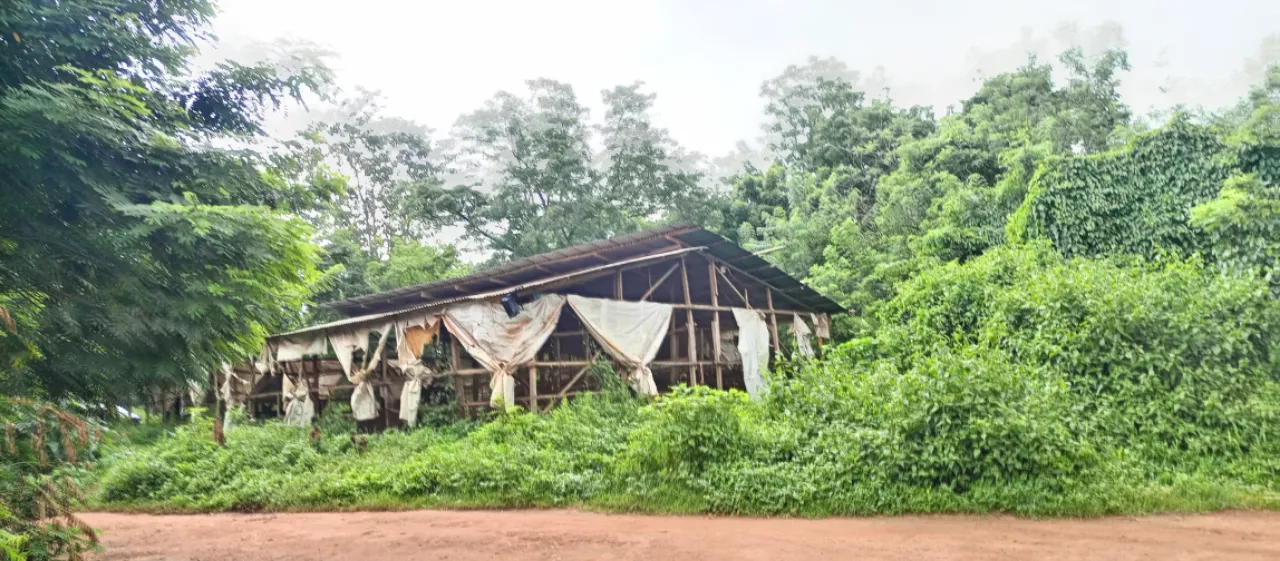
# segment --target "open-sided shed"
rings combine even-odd
[[[696,226],[671,225],[545,253],[468,275],[325,304],[345,319],[272,336],[256,364],[235,370],[243,391],[238,401],[249,401],[253,414],[272,415],[273,403],[301,424],[328,401],[350,392],[356,418],[385,426],[414,419],[422,391],[438,379],[451,379],[459,408],[468,415],[483,407],[519,404],[533,411],[545,411],[580,392],[598,389],[588,372],[590,365],[607,360],[639,393],[660,393],[680,383],[755,390],[771,351],[811,352],[810,336],[828,337],[829,314],[843,311],[836,303],[725,238]]]

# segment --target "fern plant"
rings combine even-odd
[[[3,430],[3,452],[0,456],[0,561],[63,559],[71,561],[83,559],[86,552],[100,550],[97,536],[93,529],[74,514],[74,507],[84,499],[78,486],[67,472],[78,464],[87,463],[102,440],[101,432],[81,419],[57,407],[24,398],[0,396],[0,426]]]

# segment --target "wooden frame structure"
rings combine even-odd
[[[481,273],[328,304],[324,306],[349,316],[342,320],[271,337],[276,339],[360,324],[384,323],[408,314],[422,314],[467,300],[493,300],[512,295],[522,303],[546,294],[566,294],[638,302],[660,302],[672,306],[671,325],[651,367],[659,392],[679,384],[702,384],[722,388],[743,388],[743,370],[731,340],[736,330],[733,308],[754,309],[766,315],[774,350],[783,348],[778,318],[782,315],[788,327],[796,314],[811,322],[813,317],[843,311],[839,306],[750,252],[711,232],[693,226],[676,225],[587,244],[521,260]],[[568,306],[564,307],[554,330],[532,362],[520,365],[516,377],[516,402],[532,411],[547,411],[579,393],[598,389],[595,379],[587,375],[591,364],[609,359]],[[461,412],[471,415],[488,406],[490,372],[471,359],[443,325],[437,343],[448,349],[448,372]],[[342,374],[336,361],[311,357],[279,366],[292,377],[304,376],[319,407],[351,387],[325,382]],[[383,404],[380,408],[381,426],[395,425],[393,410],[398,404],[397,386],[403,383],[393,345],[386,345],[380,371],[372,381]],[[281,403],[280,381],[267,376],[258,378],[247,398],[255,414],[270,414],[263,400]]]

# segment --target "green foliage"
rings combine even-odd
[[[710,194],[699,185],[701,174],[690,167],[690,158],[663,129],[653,126],[650,113],[655,97],[641,92],[639,83],[602,92],[606,110],[603,123],[595,128],[589,123],[587,111],[568,84],[545,79],[527,81],[528,97],[500,91],[483,109],[459,119],[455,133],[458,152],[451,157],[465,184],[455,185],[419,184],[415,196],[416,214],[433,227],[460,226],[467,239],[484,244],[499,259],[522,257],[641,229],[656,220],[709,220]],[[593,153],[594,141],[604,148],[600,154]]]
[[[650,402],[633,399],[620,382],[598,395],[584,395],[548,414],[503,413],[478,428],[464,424],[370,437],[369,452],[360,455],[341,434],[326,434],[318,446],[308,445],[302,432],[275,424],[232,428],[226,449],[209,443],[202,424],[147,449],[118,451],[99,483],[105,505],[187,510],[320,508],[362,506],[520,506],[583,505],[629,510],[808,515],[1003,511],[1034,515],[1093,514],[1242,507],[1280,507],[1280,369],[1270,343],[1280,331],[1280,306],[1262,281],[1249,275],[1226,275],[1195,260],[1154,263],[1132,259],[1065,259],[1042,243],[1033,246],[997,248],[971,260],[928,267],[900,286],[871,334],[831,349],[823,360],[779,363],[765,398],[755,403],[739,392],[680,387]]]
[[[1280,294],[1280,183],[1265,184],[1253,174],[1228,178],[1217,198],[1191,209],[1190,225],[1203,230],[1208,238],[1208,251],[1215,261],[1225,268],[1234,271],[1262,271],[1276,292]]]
[[[1273,408],[1263,404],[1276,391],[1278,358],[1269,346],[1280,324],[1280,310],[1264,284],[1252,276],[1221,275],[1195,261],[1144,264],[1113,260],[1064,260],[1046,249],[998,249],[964,266],[950,265],[929,271],[908,283],[883,311],[885,328],[875,339],[851,348],[906,365],[938,348],[974,349],[1008,356],[1015,363],[1044,370],[1070,387],[1077,424],[1071,428],[1102,447],[1116,447],[1137,458],[1154,474],[1177,469],[1221,469],[1238,462],[1266,471],[1275,469]]]
[[[266,333],[295,321],[315,276],[316,248],[309,242],[310,228],[294,214],[313,204],[327,187],[291,184],[293,175],[269,172],[277,163],[263,153],[217,146],[250,146],[260,139],[263,114],[328,81],[327,69],[307,64],[287,70],[273,64],[250,66],[226,63],[194,76],[185,70],[194,42],[206,36],[212,5],[203,1],[171,3],[79,0],[68,2],[29,2],[0,9],[0,26],[6,31],[0,61],[0,175],[6,178],[0,208],[0,301],[23,325],[0,334],[0,352],[7,360],[3,382],[13,391],[54,396],[125,397],[144,388],[177,386],[198,379],[221,361],[252,354]]]
[[[1225,145],[1209,128],[1192,124],[1187,117],[1179,117],[1166,127],[1134,138],[1128,146],[1108,153],[1084,157],[1065,157],[1047,161],[1032,182],[1031,191],[1009,226],[1014,239],[1047,238],[1065,255],[1135,254],[1153,255],[1160,251],[1186,255],[1206,248],[1205,237],[1188,223],[1190,209],[1213,198],[1233,170]]]
[[[78,468],[96,459],[102,436],[100,429],[61,409],[39,402],[21,398],[0,396],[0,474],[0,558],[14,560],[81,559],[84,552],[100,550],[95,532],[74,514],[82,499],[80,488],[71,476]]]

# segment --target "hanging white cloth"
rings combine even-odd
[[[759,399],[765,387],[762,370],[767,368],[769,358],[770,334],[768,327],[760,313],[754,310],[737,308],[732,308],[734,317],[738,326],[739,336],[738,348],[742,361],[746,390],[753,400]]]
[[[811,342],[812,332],[801,316],[800,314],[793,314],[793,321],[792,330],[796,338],[797,347],[799,354],[805,357],[811,358],[815,356],[814,350]]]
[[[371,420],[377,417],[377,405],[371,385],[366,379],[378,365],[388,337],[394,326],[389,323],[379,329],[381,335],[376,347],[371,353],[368,349],[369,335],[376,330],[368,328],[355,328],[349,330],[330,332],[329,340],[349,382],[355,385],[351,398],[352,412],[357,421]],[[361,350],[364,354],[364,365],[358,367],[353,363],[355,350]]]
[[[491,389],[490,404],[496,408],[500,402],[508,409],[515,406],[515,381],[512,374],[516,368],[531,361],[555,328],[565,297],[552,294],[524,304],[519,314],[509,318],[500,304],[488,302],[466,302],[446,309],[443,318],[447,329],[471,356],[491,373]]]
[[[399,365],[406,379],[400,393],[400,417],[410,428],[416,424],[423,386],[430,383],[437,374],[422,363],[422,354],[423,346],[429,343],[438,331],[439,325],[439,316],[433,315],[414,319],[403,319],[396,322],[397,352]]]
[[[324,355],[326,351],[325,339],[323,334],[303,335],[290,338],[279,339],[276,354],[276,361],[291,361],[300,360],[305,356]]]
[[[264,342],[261,353],[253,360],[253,366],[259,375],[266,375],[272,371],[273,355],[270,343]]]
[[[282,393],[285,403],[285,424],[298,427],[306,427],[310,425],[315,413],[315,407],[310,397],[310,390],[309,385],[303,375],[299,375],[299,381],[296,385],[288,375],[282,374]]]
[[[648,363],[653,361],[667,333],[673,309],[672,305],[652,302],[632,302],[590,298],[570,294],[566,299],[588,331],[609,355],[631,369],[629,377],[632,386],[637,393],[645,395],[658,395],[658,390]]]
[[[207,395],[207,392],[202,383],[194,380],[189,380],[188,385],[189,395],[192,405],[198,407],[202,405]]]
[[[818,338],[831,339],[830,328],[830,318],[828,314],[822,313],[824,314],[811,314],[811,319],[814,325],[814,332]]]

